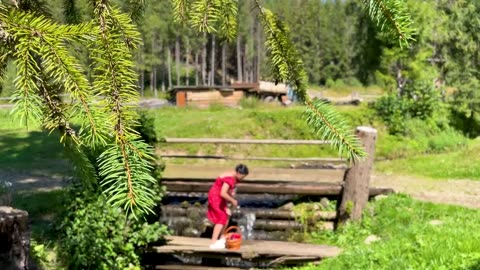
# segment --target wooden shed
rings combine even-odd
[[[183,107],[190,105],[198,107],[203,108],[207,107],[213,104],[222,104],[226,106],[230,106],[234,107],[239,105],[240,100],[245,96],[245,89],[242,87],[216,86],[178,86],[170,90],[175,98],[175,102],[178,107]]]
[[[183,107],[190,105],[202,108],[206,108],[212,104],[221,104],[233,107],[238,106],[241,99],[248,96],[255,96],[263,100],[266,99],[284,101],[280,98],[286,97],[287,91],[287,86],[283,84],[275,84],[270,82],[260,81],[261,82],[247,83],[233,83],[227,86],[177,86],[168,91],[170,91],[175,102],[178,107]]]

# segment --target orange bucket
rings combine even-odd
[[[232,250],[236,250],[240,249],[242,241],[242,235],[238,232],[240,231],[238,227],[236,226],[230,226],[230,227],[226,229],[224,233],[225,241],[225,245],[227,249]],[[237,232],[232,232],[230,231],[234,230]]]

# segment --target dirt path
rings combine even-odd
[[[459,205],[471,208],[480,208],[480,181],[468,180],[433,180],[412,176],[374,174],[372,178],[371,184],[380,187],[388,187],[392,188],[397,192],[406,193],[419,200],[437,203]]]

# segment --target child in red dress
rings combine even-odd
[[[238,206],[238,202],[234,197],[234,190],[237,183],[248,175],[248,167],[242,164],[236,165],[235,171],[225,173],[219,176],[210,189],[208,195],[208,208],[207,217],[214,225],[212,237],[212,243],[209,247],[213,249],[224,248],[225,246],[225,239],[219,239],[228,223],[231,213],[227,206],[227,202],[230,202],[234,207]]]

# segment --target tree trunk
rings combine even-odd
[[[167,46],[167,65],[168,83],[168,88],[172,88],[173,84],[172,85],[172,80],[171,63],[171,51],[169,46]]]
[[[155,86],[155,65],[152,61],[151,71],[150,82],[150,87],[153,94],[154,92],[155,97],[157,97],[157,92]],[[153,56],[155,52],[155,35],[152,35],[151,51],[152,55],[152,59],[153,61]]]
[[[159,66],[160,70],[161,90],[163,92],[165,92],[166,88],[166,67],[164,59]],[[159,48],[158,55],[160,56],[163,51],[163,42],[160,42],[159,44]]]
[[[366,160],[358,161],[350,168],[346,172],[344,178],[344,183],[340,202],[337,206],[337,218],[338,216],[337,228],[341,226],[350,220],[359,220],[361,217],[364,206],[365,207],[369,197],[369,186],[370,176],[373,164],[377,133],[376,129],[368,127],[357,127],[356,132],[364,147],[367,154]]]
[[[243,69],[242,73],[243,73],[244,80],[247,82],[249,82],[248,73],[248,47],[246,43],[245,46],[243,56],[243,64],[242,62]]]
[[[140,58],[140,62],[141,61],[139,73],[140,73],[140,79],[139,84],[142,98],[144,96],[145,86],[145,63],[144,58],[145,52],[146,51],[142,50]]]
[[[258,19],[256,19],[256,44],[257,53],[256,58],[256,73],[255,80],[256,82],[260,81],[261,73],[261,64],[262,48],[261,43],[262,45],[261,38],[261,26]]]
[[[0,269],[11,270],[29,269],[28,260],[30,245],[30,233],[28,229],[28,214],[26,211],[15,209],[5,206],[0,206]]]
[[[175,56],[176,74],[176,85],[178,86],[180,83],[180,46],[180,38],[181,37],[177,36],[175,42]]]
[[[226,84],[226,41],[224,41],[222,45],[222,64],[222,86],[225,86]]]
[[[201,61],[202,67],[201,66],[202,72],[201,71],[202,78],[202,84],[205,85],[207,84],[207,77],[206,79],[207,73],[206,71],[207,67],[207,42],[206,33],[204,33],[204,37],[202,51],[202,63]]]
[[[242,72],[242,62],[241,45],[241,37],[239,36],[237,36],[237,42],[236,46],[237,54],[237,78],[238,82],[242,82],[243,81]]]
[[[211,48],[211,56],[210,73],[211,73],[210,78],[210,85],[214,85],[215,73],[215,50],[216,46],[215,41],[215,35],[212,35]]]
[[[199,55],[197,51],[195,54],[195,86],[198,86],[199,84]]]
[[[185,85],[188,86],[189,86],[189,70],[190,60],[189,62],[190,57],[190,53],[189,40],[187,36],[186,41],[186,58],[185,56],[186,70],[185,77],[186,77],[185,81]]]

